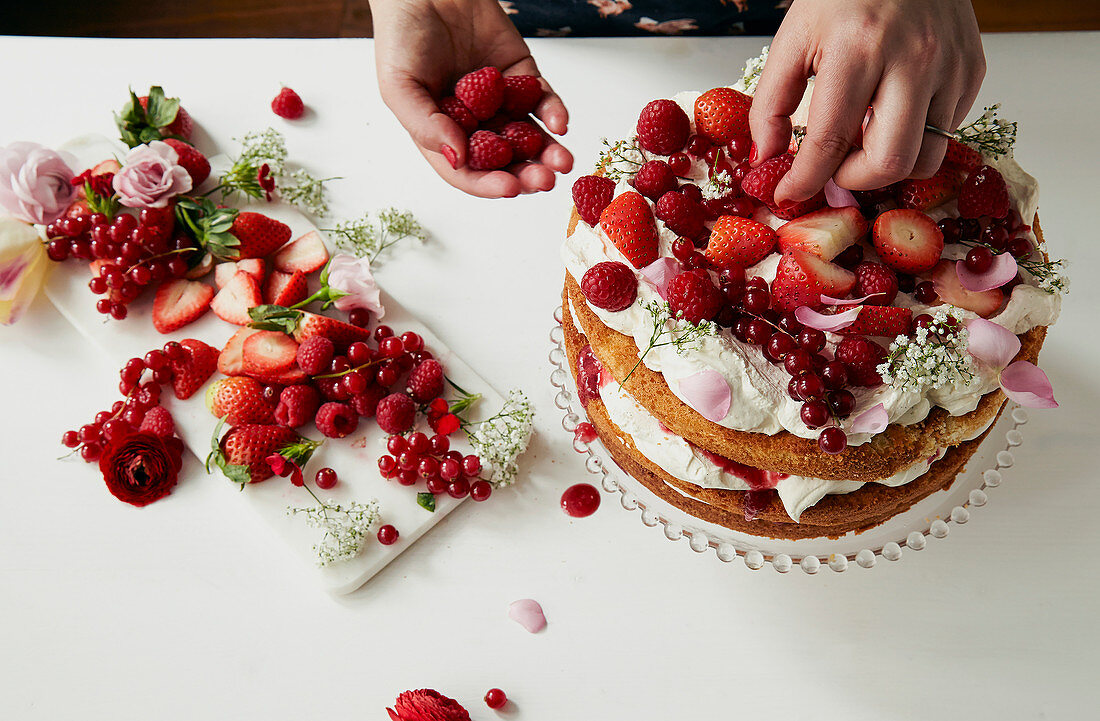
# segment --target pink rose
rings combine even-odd
[[[74,172],[69,165],[70,157],[36,144],[28,142],[17,142],[0,149],[0,205],[16,218],[29,223],[46,224],[55,220],[63,214],[74,198],[76,191],[70,182]]]
[[[339,254],[332,257],[327,270],[327,283],[330,289],[343,293],[334,299],[333,304],[338,309],[346,312],[356,308],[369,310],[376,319],[381,319],[385,313],[380,298],[380,290],[371,272],[369,259],[343,254]]]
[[[178,155],[172,147],[162,141],[153,141],[148,144],[137,146],[131,150],[123,161],[121,169],[115,174],[112,184],[121,204],[133,208],[165,208],[171,198],[191,190],[192,182],[189,173],[178,164]]]

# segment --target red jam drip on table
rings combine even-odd
[[[766,471],[738,463],[691,444],[693,447],[724,472],[744,480],[749,486],[751,491],[760,491],[774,489],[778,481],[788,477],[788,474]]]
[[[599,398],[599,390],[601,383],[602,365],[593,352],[590,345],[586,345],[578,354],[577,367],[577,383],[579,398],[583,405],[590,401]]]
[[[589,484],[581,483],[572,486],[565,490],[561,497],[561,507],[567,515],[578,518],[590,516],[597,510],[600,504],[600,495],[598,489]]]

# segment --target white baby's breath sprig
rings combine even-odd
[[[1037,287],[1051,294],[1064,294],[1069,292],[1070,279],[1066,272],[1067,261],[1063,259],[1049,261],[1043,260],[1017,259],[1018,265],[1025,271],[1037,279]]]
[[[926,328],[918,326],[912,337],[899,334],[890,346],[887,358],[876,369],[885,383],[899,389],[919,392],[926,389],[934,390],[948,386],[966,386],[974,379],[974,371],[968,349],[969,332],[962,321],[951,309],[941,308],[932,313],[932,320]]]
[[[280,196],[283,200],[300,207],[319,218],[328,215],[328,206],[326,194],[325,182],[334,178],[318,179],[304,169],[298,169],[286,175],[282,176],[277,180]]]
[[[606,137],[601,139],[604,149],[601,153],[597,162],[597,168],[602,168],[605,176],[616,182],[624,178],[629,181],[646,161],[646,156],[637,143],[636,136],[611,143]]]
[[[747,60],[744,67],[741,82],[745,89],[745,92],[751,94],[754,92],[767,59],[770,47],[765,45],[759,56]]]
[[[997,112],[1000,107],[999,103],[985,108],[982,115],[971,123],[958,129],[957,133],[961,142],[977,149],[984,155],[990,156],[995,159],[1005,155],[1011,155],[1016,140],[1017,128],[1017,122],[1009,122],[997,117]]]
[[[481,461],[483,470],[487,471],[486,479],[498,488],[514,483],[518,474],[517,458],[527,449],[533,430],[533,410],[525,394],[520,389],[513,389],[509,393],[504,405],[498,413],[483,421],[464,425],[470,442]]]
[[[220,191],[225,198],[231,198],[238,193],[257,199],[272,200],[272,191],[277,189],[280,197],[285,201],[315,216],[322,217],[328,214],[327,189],[324,183],[335,178],[318,179],[301,167],[290,172],[287,166],[287,149],[284,135],[271,127],[261,131],[251,131],[240,138],[241,152],[238,158],[219,180],[219,184],[205,195]]]
[[[320,541],[313,546],[319,566],[325,566],[338,561],[351,559],[360,553],[368,536],[379,514],[378,502],[373,499],[365,504],[354,501],[346,505],[335,503],[332,499],[322,501],[310,490],[317,502],[316,506],[301,508],[287,507],[287,516],[304,515],[308,526],[321,529],[324,533]]]
[[[650,340],[629,373],[624,377],[622,383],[626,382],[642,363],[649,352],[658,347],[671,345],[680,356],[692,350],[696,350],[704,337],[717,335],[718,327],[713,321],[702,321],[696,325],[682,318],[682,310],[676,316],[672,316],[669,302],[652,301],[644,304],[640,299],[638,303],[651,315],[652,328]]]
[[[275,177],[280,176],[284,172],[286,159],[288,154],[283,134],[272,128],[268,128],[262,131],[250,131],[238,140],[242,147],[237,163],[250,165],[256,168],[266,163]]]
[[[727,195],[733,187],[733,181],[731,176],[727,171],[723,170],[712,175],[708,181],[701,187],[701,193],[704,199],[711,200],[723,197]]]
[[[385,249],[406,238],[414,238],[423,242],[427,237],[427,232],[409,211],[403,211],[390,207],[379,211],[373,215],[369,212],[356,219],[340,222],[331,231],[335,236],[335,243],[338,248],[354,255],[367,258],[373,263]]]

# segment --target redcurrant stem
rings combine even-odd
[[[367,368],[378,363],[380,363],[389,359],[381,358],[376,358],[376,359],[344,371],[314,376],[315,379],[324,379],[341,377],[355,371]]]
[[[157,259],[171,255],[180,253],[191,252],[195,250],[195,248],[184,248],[182,249],[176,249],[152,256],[138,261],[124,271],[126,273],[140,266]]]

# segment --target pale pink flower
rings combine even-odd
[[[17,142],[0,149],[0,205],[16,218],[28,223],[45,224],[52,222],[62,215],[74,199],[76,191],[70,181],[75,174],[69,165],[70,157],[34,143],[26,142]]]
[[[123,161],[122,166],[113,179],[113,187],[122,205],[133,208],[165,208],[171,198],[191,190],[192,182],[189,173],[178,164],[178,155],[172,147],[161,141],[153,141],[148,144],[137,146],[130,151]]]
[[[343,294],[333,300],[333,305],[338,309],[346,312],[356,308],[366,309],[377,319],[381,319],[385,313],[380,297],[380,290],[371,272],[369,259],[343,254],[333,256],[328,266],[326,282],[330,288]]]

